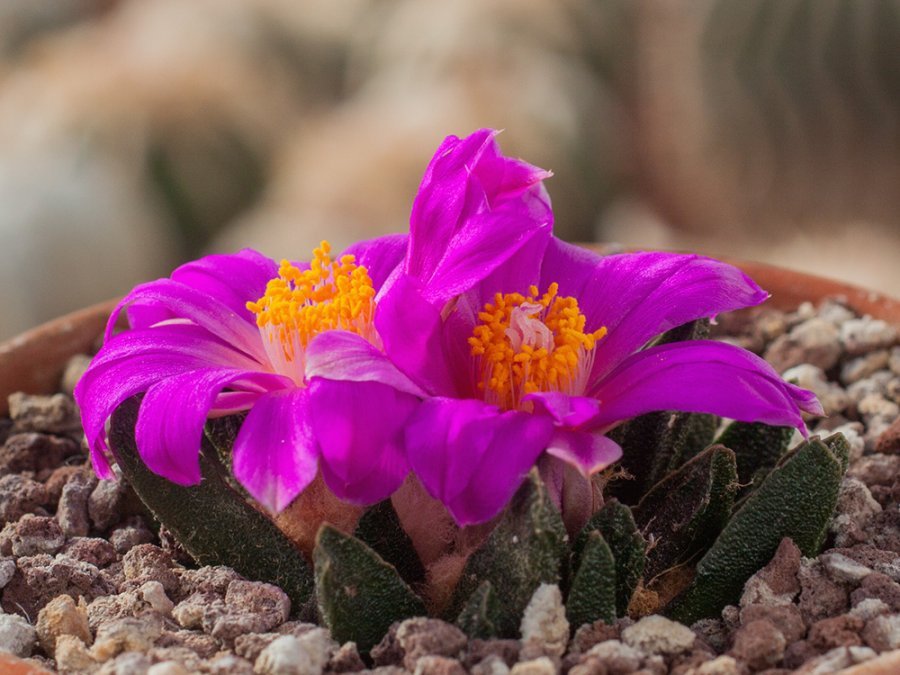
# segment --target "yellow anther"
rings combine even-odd
[[[313,337],[326,330],[339,329],[350,331],[370,339],[375,334],[372,326],[375,290],[365,267],[356,265],[353,255],[344,255],[337,261],[331,260],[329,243],[325,240],[314,250],[309,269],[302,270],[287,260],[282,260],[276,277],[268,282],[265,293],[258,301],[246,303],[247,308],[256,315],[257,324],[268,342],[267,350],[274,360],[290,365],[302,360],[303,352]]]
[[[472,356],[476,357],[481,369],[478,387],[484,394],[486,400],[504,409],[518,409],[522,404],[522,397],[533,392],[560,391],[572,394],[582,393],[594,356],[594,348],[608,331],[604,326],[586,334],[586,317],[580,312],[576,298],[569,296],[558,297],[558,284],[552,283],[542,296],[536,286],[530,287],[528,298],[518,293],[496,295],[478,315],[481,323],[475,327],[468,341]]]

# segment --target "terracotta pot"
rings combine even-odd
[[[74,355],[89,352],[104,330],[108,318],[117,301],[110,300],[72,313],[44,324],[0,344],[0,416],[8,413],[7,396],[17,391],[35,394],[46,394],[57,392],[67,361]]]

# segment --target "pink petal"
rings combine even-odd
[[[404,374],[380,351],[364,338],[348,331],[332,330],[320,334],[313,339],[307,350],[305,372],[308,379],[319,377],[333,380],[361,382],[366,381],[379,382],[398,390],[415,396],[424,397],[426,393]]]
[[[357,264],[366,268],[376,290],[381,290],[387,280],[398,267],[402,265],[406,254],[409,237],[405,234],[392,234],[353,244],[342,253],[355,255]]]
[[[243,379],[253,379],[256,384],[273,389],[282,388],[284,381],[281,377],[263,373],[252,373],[231,369],[207,368],[177,374],[157,382],[148,389],[140,407],[135,432],[135,439],[140,456],[152,471],[174,482],[184,485],[191,485],[200,482],[199,452],[204,425],[219,393],[222,389]]]
[[[415,280],[402,275],[381,300],[376,308],[375,321],[376,328],[382,340],[385,353],[396,366],[421,388],[429,393],[456,394],[455,379],[448,367],[443,340],[443,322],[439,310],[423,298]]]
[[[277,514],[285,508],[315,479],[320,451],[309,426],[308,389],[294,388],[269,393],[259,398],[243,423],[234,444],[232,465],[235,477],[259,503]]]
[[[407,420],[418,403],[416,398],[384,384],[373,382],[346,382],[318,379],[310,385],[310,425],[321,449],[321,470],[327,486],[341,499],[357,504],[371,504],[388,497],[401,485],[409,470],[403,443],[403,433]]]
[[[622,449],[618,444],[601,433],[585,431],[574,429],[557,427],[554,431],[546,450],[548,454],[561,460],[572,466],[585,476],[589,476],[602,470],[619,459],[622,454]]]
[[[188,321],[206,330],[211,334],[262,363],[267,360],[258,328],[225,302],[203,291],[169,279],[161,279],[135,287],[115,308],[107,325],[106,340],[110,339],[120,312],[128,306],[139,307],[154,311],[163,311],[172,317]]]
[[[713,414],[741,421],[795,427],[806,433],[800,410],[821,415],[821,407],[811,393],[785,382],[768,363],[748,351],[723,343],[711,341],[693,341],[658,346],[638,353],[625,360],[619,367],[599,384],[596,393],[601,405],[598,415],[588,423],[592,428],[607,429],[622,421],[652,411],[675,410]]]
[[[546,446],[553,432],[552,423],[548,417],[515,411],[502,413],[494,407],[478,401],[441,398],[432,398],[422,403],[406,427],[406,441],[410,464],[428,493],[443,502],[458,524],[463,525],[484,522],[491,519],[505,506]]]
[[[592,382],[596,382],[628,356],[641,348],[651,339],[670,329],[696,319],[761,303],[768,297],[749,277],[733,266],[701,256],[651,252],[615,255],[604,257],[554,239],[548,248],[542,269],[542,289],[555,281],[559,283],[559,294],[575,296],[587,320],[587,331],[606,326],[609,332],[597,346]]]

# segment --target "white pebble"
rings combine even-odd
[[[37,633],[34,627],[24,618],[16,614],[0,614],[0,650],[8,652],[20,657],[27,657],[31,655],[37,638]]]
[[[681,624],[658,615],[652,615],[643,618],[622,631],[622,638],[625,643],[647,654],[653,654],[672,655],[689,650],[694,643],[695,635],[690,629]]]
[[[523,655],[525,659],[541,656],[552,656],[561,657],[565,652],[569,636],[569,623],[566,618],[560,590],[556,584],[541,584],[535,591],[524,612],[520,629]]]

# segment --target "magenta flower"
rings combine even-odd
[[[668,409],[710,413],[739,420],[794,426],[806,433],[800,411],[822,414],[814,395],[787,383],[763,360],[744,350],[709,340],[644,348],[657,335],[692,320],[761,303],[768,295],[735,267],[695,255],[640,253],[601,257],[553,238],[550,231],[551,214],[540,181],[547,174],[518,164],[515,171],[496,172],[497,186],[531,184],[533,218],[522,220],[520,212],[499,207],[471,215],[461,227],[459,214],[471,196],[466,167],[453,164],[439,173],[433,163],[417,196],[406,258],[383,291],[374,319],[387,357],[429,396],[406,422],[405,443],[410,465],[427,491],[442,502],[460,525],[489,521],[507,503],[529,469],[539,461],[546,478],[556,484],[556,500],[565,500],[562,477],[574,469],[585,478],[618,460],[622,449],[605,434],[622,422],[644,413]],[[352,367],[317,372],[322,377],[359,378]]]
[[[413,239],[398,234],[355,245],[334,261],[326,244],[315,252],[312,264],[277,263],[253,251],[209,256],[176,269],[169,278],[140,285],[125,297],[109,319],[105,343],[75,390],[96,473],[111,478],[105,423],[117,406],[135,394],[144,393],[135,430],[137,449],[148,468],[182,486],[200,482],[199,449],[207,418],[248,411],[233,447],[233,473],[250,494],[273,511],[284,509],[320,472],[336,496],[355,503],[372,503],[390,495],[410,471],[404,448],[404,425],[426,392],[387,360],[375,316],[383,294],[408,266],[400,267],[404,259],[415,258],[417,273],[429,280],[431,291],[424,301],[438,303],[469,288],[551,226],[549,207],[539,182],[546,173],[500,155],[491,132],[484,131],[462,140],[448,137],[429,166],[411,220]],[[113,336],[113,328],[124,309],[131,327]],[[458,256],[475,240],[482,243],[478,254]],[[517,223],[513,238],[502,222]],[[403,317],[391,331],[403,330]]]

